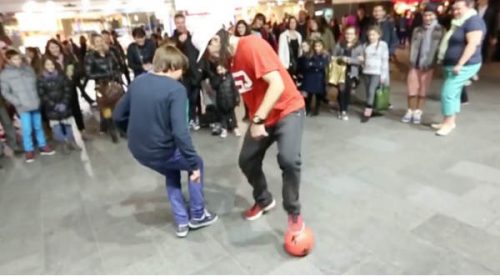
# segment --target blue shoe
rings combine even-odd
[[[189,225],[177,225],[176,232],[177,237],[181,238],[185,238],[188,235],[189,231]]]
[[[206,210],[205,210],[203,215],[202,218],[198,219],[194,218],[190,220],[189,224],[189,228],[194,229],[198,229],[209,226],[216,222],[218,220],[218,216],[216,214],[212,214]]]

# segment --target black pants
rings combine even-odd
[[[353,83],[352,79],[348,77],[346,77],[346,81],[344,84],[340,84],[339,87],[339,92],[337,100],[338,100],[339,110],[342,112],[347,112],[350,104],[351,98],[351,94]]]
[[[229,111],[223,110],[218,110],[219,119],[221,124],[221,127],[226,130],[233,130],[238,127],[237,122],[237,121],[234,109],[233,109]]]
[[[74,117],[78,128],[81,131],[85,129],[85,127],[83,115],[80,106],[78,98],[78,93],[75,85],[72,90],[73,90],[73,95],[71,98],[71,105],[73,117]]]
[[[8,112],[6,107],[0,105],[0,124],[2,124],[3,128],[7,141],[7,145],[14,151],[23,149],[22,148],[21,146],[18,142],[16,136],[16,131],[13,124],[12,120]],[[3,152],[0,152],[0,156],[1,154]]]
[[[306,99],[306,109],[307,113],[311,113],[318,114],[319,112],[320,106],[324,96],[325,95],[321,94],[308,93],[308,95]],[[313,102],[313,97],[315,100],[314,104]]]
[[[461,103],[468,103],[469,101],[468,93],[466,87],[464,86],[462,90],[461,97]]]
[[[247,131],[239,158],[239,165],[253,189],[253,195],[255,202],[261,206],[266,206],[272,202],[273,198],[271,194],[268,190],[268,185],[262,169],[263,164],[263,160],[268,149],[274,142],[277,142],[278,150],[278,162],[282,172],[283,184],[282,189],[283,205],[288,214],[300,214],[299,190],[301,177],[301,147],[305,116],[304,110],[300,110],[285,117],[274,126],[267,129],[269,136],[257,141],[251,137],[250,131]]]
[[[188,96],[189,102],[189,119],[190,121],[194,121],[201,116],[201,103],[200,90],[199,88],[187,87]]]

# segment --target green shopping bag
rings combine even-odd
[[[377,89],[375,97],[374,109],[377,111],[384,111],[389,109],[390,105],[390,88],[386,86],[382,86]]]

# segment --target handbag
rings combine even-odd
[[[344,63],[340,62],[340,59],[334,58],[333,57],[329,65],[328,83],[332,85],[338,85],[344,83],[345,83],[346,73],[347,67]]]
[[[120,100],[124,93],[124,91],[123,87],[119,82],[115,81],[110,81],[108,82],[104,82],[99,85],[99,90],[100,94],[98,98],[97,99],[99,106],[103,107],[108,106],[114,106]]]
[[[377,89],[375,96],[374,109],[377,111],[384,111],[389,109],[390,105],[390,88],[387,86],[382,86]]]

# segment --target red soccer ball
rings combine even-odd
[[[303,257],[308,255],[312,251],[314,244],[314,237],[313,233],[311,229],[306,227],[303,231],[298,233],[294,232],[287,231],[285,235],[285,241],[284,245],[285,249],[290,255],[298,257]]]

